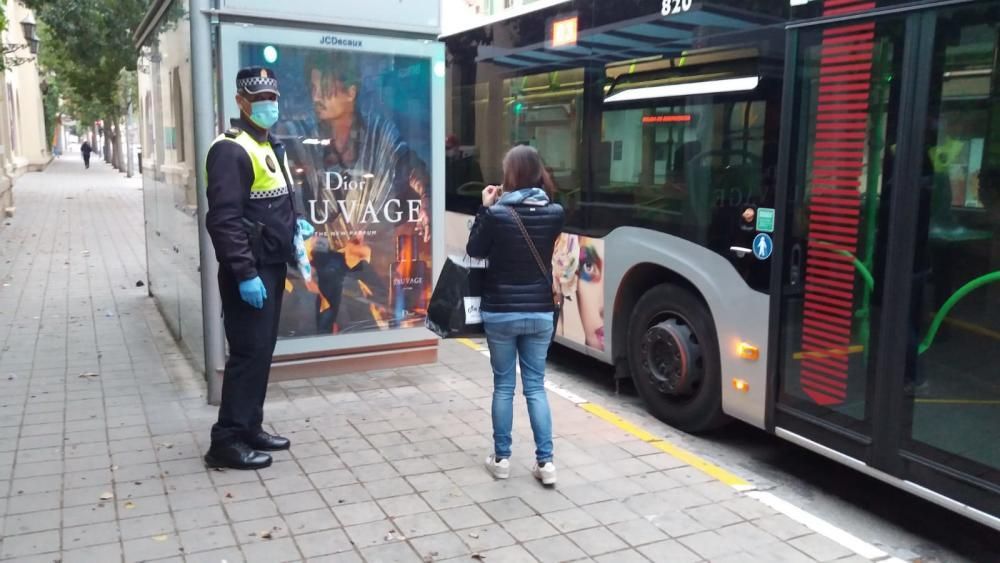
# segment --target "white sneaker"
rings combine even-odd
[[[494,454],[491,454],[485,461],[485,466],[495,479],[507,479],[510,475],[510,463],[509,459],[504,459],[497,461]]]
[[[554,485],[557,481],[557,475],[554,463],[550,462],[546,462],[545,464],[540,466],[536,463],[532,471],[535,478],[541,481],[543,485]]]

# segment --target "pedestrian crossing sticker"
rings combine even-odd
[[[769,258],[773,251],[773,242],[771,236],[765,233],[760,233],[755,238],[753,242],[753,252],[757,259],[761,260],[765,260]]]

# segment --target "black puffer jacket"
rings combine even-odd
[[[496,313],[517,312],[553,312],[551,263],[555,243],[564,226],[565,214],[561,205],[550,202],[540,189],[525,189],[505,195],[496,206],[480,208],[470,234],[467,249],[468,255],[477,258],[488,258],[489,264],[485,277],[481,307],[483,311]],[[518,213],[550,274],[543,276],[530,249],[512,215],[512,209]]]

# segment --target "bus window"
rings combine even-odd
[[[903,387],[906,391],[910,450],[995,483],[1000,482],[1000,389],[997,376],[1000,363],[1000,148],[1000,93],[997,89],[1000,8],[995,4],[943,11],[937,18],[927,129],[924,138],[924,160],[913,276],[909,355]]]
[[[755,234],[754,225],[741,217],[746,210],[772,206],[777,130],[777,103],[772,109],[759,91],[751,98],[701,96],[675,100],[650,100],[648,104],[631,104],[621,109],[606,103],[603,113],[601,135],[592,164],[594,171],[594,188],[587,215],[593,232],[603,235],[619,225],[631,225],[659,230],[707,247],[733,262],[751,286],[762,291],[768,287],[766,264],[738,260],[729,250],[732,246],[750,247]]]
[[[530,145],[538,150],[553,181],[553,199],[563,204],[567,212],[567,221],[571,223],[579,200],[581,185],[579,156],[582,137],[581,133],[584,69],[569,69],[515,77],[503,81],[503,145],[504,152],[510,147],[520,144]]]

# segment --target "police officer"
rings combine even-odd
[[[240,70],[237,76],[237,102],[242,117],[232,121],[232,127],[215,141],[207,156],[207,227],[220,263],[219,281],[225,328],[230,353],[225,369],[219,417],[211,432],[211,446],[205,457],[207,466],[240,469],[260,469],[272,465],[271,456],[263,452],[289,449],[289,439],[267,433],[262,427],[263,409],[277,330],[288,263],[294,260],[293,240],[297,229],[304,238],[313,235],[313,227],[297,214],[293,205],[284,146],[268,132],[278,120],[278,83],[273,70],[254,67]]]

